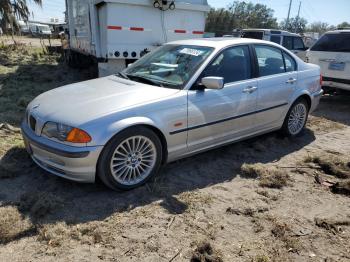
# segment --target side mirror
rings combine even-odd
[[[127,65],[127,69],[128,68],[134,63],[130,63]]]
[[[201,79],[201,83],[206,87],[204,88],[211,89],[222,89],[224,86],[224,78],[222,77],[205,77]]]

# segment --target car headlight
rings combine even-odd
[[[91,142],[91,138],[89,134],[86,132],[80,129],[66,125],[58,123],[52,122],[47,122],[44,126],[43,130],[42,131],[42,135],[43,135],[49,138],[55,138],[61,141],[65,141],[73,143],[86,143]]]

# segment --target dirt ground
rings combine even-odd
[[[82,72],[67,68],[57,54],[46,54],[36,49],[18,57],[18,52],[3,48],[0,52],[0,125],[0,230],[0,261],[199,261],[350,261],[350,203],[349,198],[350,180],[350,94],[340,94],[324,96],[318,109],[310,118],[304,134],[296,139],[283,138],[277,133],[273,133],[217,149],[167,165],[156,179],[143,187],[127,192],[113,192],[100,184],[79,184],[55,177],[35,166],[25,152],[18,128],[26,104],[39,93],[61,85],[91,77],[88,71]]]

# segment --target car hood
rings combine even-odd
[[[161,99],[172,95],[180,91],[179,90],[166,88],[143,84],[127,80],[114,76],[107,76],[109,77],[100,78],[61,87],[51,90],[42,94],[32,101],[28,107],[34,115],[44,121],[54,121],[78,127],[83,124],[112,112],[117,112],[128,108],[132,108],[145,103]]]

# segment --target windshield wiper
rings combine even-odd
[[[131,79],[127,76],[128,75],[122,72],[119,72],[115,75],[122,77],[122,78],[130,80]]]
[[[146,77],[135,75],[128,74],[127,77],[132,80],[141,82],[146,84],[157,85],[155,86],[165,87],[161,83],[150,79]]]

